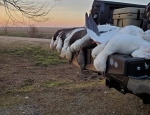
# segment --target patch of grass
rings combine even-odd
[[[20,93],[27,93],[35,89],[33,85],[29,85],[22,87],[18,89],[17,88],[15,92]]]
[[[24,94],[28,93],[37,89],[36,88],[34,85],[28,85],[26,86],[22,86],[18,88],[12,89],[8,89],[10,90],[5,91],[1,94],[6,95],[8,95],[6,96],[11,95]]]
[[[49,87],[47,88],[53,87],[57,87],[61,86],[62,88],[62,85],[64,89],[74,90],[75,89],[90,88],[100,86],[105,84],[105,83],[104,79],[103,81],[91,81],[80,83],[75,83],[71,81],[65,80],[60,80],[56,79],[58,80],[50,80],[44,83],[43,86],[44,87]]]
[[[105,83],[103,82],[105,81],[91,81],[89,82],[80,83],[72,84],[67,85],[67,87],[65,88],[70,89],[78,89],[87,88],[100,86]]]
[[[53,64],[65,63],[68,61],[64,59],[62,59],[60,58],[57,52],[53,51],[52,51],[49,49],[45,49],[39,46],[33,46],[29,47],[28,48],[26,47],[14,49],[11,49],[3,51],[3,53],[10,54],[10,55],[23,56],[27,58],[29,57],[33,57],[35,60],[35,65],[47,66],[51,64],[55,65]]]
[[[57,87],[65,84],[65,82],[63,81],[55,80],[51,80],[46,82],[42,85],[49,88],[52,87]]]
[[[8,91],[3,92],[3,94],[10,94],[23,93],[27,93],[32,91],[36,89],[34,86],[35,85],[25,85],[27,86],[22,86],[18,88],[14,89],[6,90]]]

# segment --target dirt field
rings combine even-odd
[[[33,53],[26,52],[20,49],[33,47],[41,47],[50,52],[49,47],[49,40],[45,41],[39,40],[34,40],[15,38],[8,38],[0,37],[0,115],[150,115],[150,105],[143,105],[142,100],[132,94],[128,94],[124,95],[118,92],[114,89],[108,89],[105,85],[104,78],[102,81],[101,77],[94,73],[88,73],[84,75],[80,74],[80,69],[74,66],[67,63],[50,64],[47,66],[35,65],[35,59]]]

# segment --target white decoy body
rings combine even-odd
[[[99,45],[93,49],[92,52],[92,57],[95,59],[97,55],[101,52],[109,40],[116,35],[117,35],[120,30],[120,28],[115,26],[113,26],[106,24],[108,25],[98,25],[97,27],[99,32],[104,32],[106,33],[101,33],[99,37],[95,32],[94,32],[91,30],[87,28],[87,32],[91,38],[92,39],[96,42],[98,42],[101,44],[97,44]]]
[[[64,42],[61,52],[60,56],[63,58],[67,55],[65,53],[68,47],[69,41],[71,39],[72,35],[78,31],[85,29],[83,28],[76,28],[78,29],[74,29],[71,33],[64,41]]]
[[[99,44],[92,50],[91,54],[93,58],[94,60],[100,52],[104,49],[105,45],[106,44]]]
[[[114,26],[109,24],[104,24],[106,25],[98,25],[97,27],[99,32],[105,32],[109,31],[113,29],[117,29],[121,27]]]
[[[140,48],[131,53],[133,54],[130,54],[134,57],[142,58],[149,59],[150,59],[150,46],[146,46],[142,45],[144,46],[140,46]]]
[[[72,53],[70,48],[69,45],[66,51],[66,59],[70,61],[72,56]]]
[[[54,48],[56,48],[58,41],[60,37],[59,34],[56,38],[56,40],[54,42]]]
[[[59,36],[58,41],[56,48],[56,49],[58,53],[61,53],[61,51],[63,43],[61,38]]]
[[[66,49],[67,49],[67,43],[66,42],[70,42],[68,40],[72,36],[70,32],[66,34],[66,39],[64,40],[64,44],[63,43],[61,48],[60,57],[64,58],[67,55],[65,54],[66,53]],[[74,31],[74,30],[73,30]],[[67,40],[66,40],[67,39]]]
[[[131,53],[133,54],[130,54],[134,57],[139,57],[147,59],[150,59],[150,46],[145,45],[141,45],[139,49]],[[142,38],[145,40],[150,41],[150,30],[146,30],[148,31],[143,32]]]
[[[50,49],[53,49],[54,45],[54,40],[52,36],[50,43]]]
[[[104,35],[108,34],[108,36],[105,36],[107,37],[106,40],[107,42],[103,42],[103,43],[98,45],[97,47],[92,50],[92,57],[95,58],[96,58],[96,57],[103,49],[107,43],[108,42],[109,42],[109,40],[118,34],[129,34],[130,35],[142,37],[143,33],[143,30],[141,28],[131,25],[127,26],[126,26],[122,28],[118,29],[116,29],[116,34],[115,34],[111,31],[105,32],[107,33],[102,33],[99,37],[99,39],[104,39],[106,38],[102,35]],[[112,27],[110,26],[109,26],[110,28]],[[90,34],[89,32],[88,34]],[[100,43],[100,40],[99,41]]]
[[[121,28],[113,26],[107,25],[106,24],[107,28],[108,31],[104,33],[102,33],[98,36],[96,33],[89,29],[87,29],[87,32],[88,34],[91,38],[92,39],[96,42],[98,42],[102,44],[107,44],[108,41],[113,37],[118,34],[118,33],[120,29]],[[103,31],[107,30],[104,28],[104,30],[102,30],[103,28],[100,29]],[[100,28],[101,25],[97,26]],[[103,24],[102,27],[105,27]],[[99,32],[101,32],[100,30]]]
[[[99,71],[105,72],[106,66],[107,57],[110,55],[114,53],[129,54],[130,54],[135,51],[140,49],[140,46],[143,45],[148,47],[150,46],[150,42],[141,37],[127,34],[118,34],[118,35],[114,37],[109,41],[105,47],[102,52],[100,52],[96,58],[95,57],[94,64],[95,68]],[[149,52],[146,51],[145,53],[148,55],[147,53]],[[147,36],[148,36],[148,35],[144,35]],[[148,34],[148,32],[146,33]]]
[[[129,26],[126,26],[120,29],[119,34],[129,34],[130,35],[142,37],[142,36],[144,32],[142,29],[136,26],[132,25],[127,25]]]
[[[111,38],[117,34],[118,34],[118,33],[120,29],[119,27],[113,26],[107,24],[105,25],[98,25],[97,27],[99,32],[107,32],[105,33],[101,33],[100,36],[97,36],[96,33],[95,33],[91,30],[87,28],[87,31],[90,37],[95,41],[101,43],[96,46],[98,47],[95,47],[92,51],[92,57],[95,59],[97,55],[101,52],[107,43]],[[105,39],[104,43],[103,40],[103,39]]]
[[[58,41],[59,38],[63,30],[59,32],[57,36],[55,36],[56,38],[54,41],[54,35],[52,38],[50,43],[50,47],[52,47],[52,49],[56,48]]]

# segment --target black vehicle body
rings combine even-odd
[[[134,58],[129,55],[128,55],[112,54],[114,55],[110,55],[107,61],[106,80],[106,86],[111,87],[112,87],[125,94],[126,93],[132,93],[142,98],[143,99],[143,103],[150,103],[150,60],[146,60],[141,58]],[[115,9],[127,7],[132,7],[145,8],[146,6],[147,5],[132,4],[128,3],[114,2],[110,1],[94,0],[91,11],[92,16],[96,24],[104,24],[108,23],[113,24],[113,18],[112,20],[114,8]],[[86,60],[87,67],[86,69],[94,71],[93,66],[90,68],[89,64],[93,64],[93,61],[91,56],[89,52],[91,52],[92,49],[87,49],[87,53]],[[112,59],[118,63],[118,65],[122,65],[118,68],[114,67],[110,65],[109,61]]]
[[[122,8],[127,7],[133,7],[144,8],[147,6],[145,5],[134,4],[126,3],[118,2],[106,1],[98,0],[94,0],[93,3],[92,7],[91,12],[93,18],[97,25],[98,24],[104,24],[108,23],[113,24],[113,18],[112,20],[113,14],[114,9]]]

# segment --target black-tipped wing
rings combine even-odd
[[[92,39],[95,41],[98,41],[100,34],[98,31],[97,25],[96,24],[93,19],[91,15],[90,14],[89,18],[87,12],[85,15],[86,27],[87,33],[91,38]]]
[[[92,15],[90,13],[88,23],[90,24],[90,28],[88,29],[90,29],[94,32],[95,32],[99,37],[100,33],[96,24],[92,17]]]
[[[89,20],[87,12],[85,14],[85,24],[86,28],[90,28],[91,27],[87,27],[91,25],[88,24]]]

